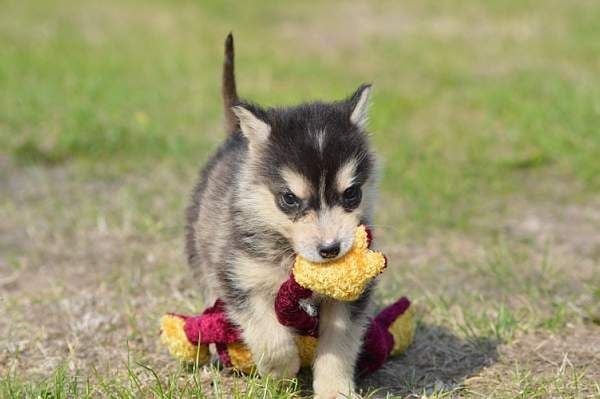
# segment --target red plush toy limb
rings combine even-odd
[[[200,344],[220,343],[227,344],[240,341],[240,331],[230,323],[227,318],[225,313],[224,302],[218,299],[213,306],[208,308],[200,315],[191,317],[181,316],[185,321],[184,330],[190,342],[195,345]]]
[[[188,340],[191,344],[196,345],[200,344],[205,345],[215,343],[218,355],[221,362],[226,366],[231,366],[231,362],[227,349],[227,344],[238,342],[242,339],[238,328],[231,324],[227,318],[223,301],[217,300],[213,306],[206,309],[202,314],[194,316],[188,316],[176,314],[176,316],[184,320],[183,329]]]
[[[388,306],[378,313],[369,326],[367,331],[364,337],[363,346],[358,363],[358,369],[361,374],[369,374],[379,369],[389,357],[394,346],[394,338],[388,328],[396,321],[398,317],[405,313],[410,306],[410,302],[406,297],[402,297],[394,303]]]
[[[301,286],[297,283],[292,275],[287,281],[282,284],[277,294],[275,301],[275,312],[280,323],[285,326],[294,328],[300,331],[304,334],[316,337],[318,334],[318,317],[309,315],[300,305],[300,300],[312,297],[312,291]]]

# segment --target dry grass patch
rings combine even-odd
[[[519,397],[536,398],[559,397],[598,397],[600,390],[600,337],[597,327],[579,327],[568,329],[556,335],[539,332],[521,336],[509,345],[504,345],[499,348],[500,360],[479,374],[466,381],[466,388],[476,394],[498,397]],[[490,392],[490,386],[494,387]]]

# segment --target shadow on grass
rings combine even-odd
[[[420,397],[423,393],[446,392],[458,390],[465,379],[476,374],[481,369],[494,363],[498,357],[497,348],[499,341],[485,337],[478,337],[466,340],[455,335],[445,327],[433,325],[421,324],[417,329],[414,342],[403,356],[390,359],[382,369],[370,376],[364,378],[358,383],[364,391],[375,391],[374,397],[384,397],[388,394],[403,396],[415,396]]]

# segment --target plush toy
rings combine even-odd
[[[318,336],[318,307],[314,296],[329,297],[339,300],[356,300],[371,281],[385,268],[386,262],[383,254],[369,250],[370,232],[363,226],[358,226],[353,247],[347,254],[335,261],[324,263],[313,263],[297,256],[291,277],[279,288],[274,304],[276,314],[280,324],[293,328],[298,332],[297,343],[302,365],[309,366],[314,358]],[[161,339],[174,357],[181,361],[199,364],[210,362],[209,344],[214,344],[220,361],[226,366],[245,372],[252,372],[254,365],[251,353],[241,340],[240,330],[227,319],[224,302],[217,300],[215,304],[196,317],[176,314],[165,315],[161,320]],[[412,341],[414,332],[413,312],[408,299],[403,297],[382,310],[371,322],[365,334],[361,353],[358,362],[358,369],[361,374],[368,374],[380,368],[388,357],[404,352]]]

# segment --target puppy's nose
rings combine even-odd
[[[327,259],[336,257],[339,254],[340,250],[340,245],[339,241],[334,241],[334,242],[319,246],[318,250],[321,257],[325,258]]]

